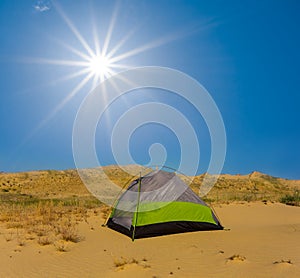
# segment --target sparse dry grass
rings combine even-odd
[[[238,254],[235,254],[233,255],[228,258],[227,257],[227,261],[244,261],[247,259],[243,256]]]
[[[122,257],[120,258],[118,258],[114,260],[114,266],[117,268],[122,268],[126,265],[131,264],[139,264],[139,262],[135,259],[133,258],[129,259]]]
[[[44,199],[52,199],[54,203],[64,202],[63,206],[81,207],[80,200],[84,200],[85,206],[94,207],[96,203],[99,207],[100,202],[93,198],[82,182],[76,170],[70,170],[60,171],[49,170],[45,171],[37,171],[22,173],[0,173],[0,203],[10,201],[14,201],[32,203],[37,203]],[[281,200],[288,203],[291,199],[282,199],[286,196],[293,195],[294,190],[300,190],[300,181],[283,179],[274,177],[258,172],[252,172],[251,174],[245,175],[232,175],[222,174],[206,197],[206,201],[214,203],[223,203],[237,201],[246,201],[246,202],[267,200],[277,202]],[[129,185],[130,181],[135,178],[117,166],[108,166],[101,169],[87,169],[85,174],[92,180],[98,183],[100,179],[104,186],[107,177],[122,188],[125,184]],[[194,177],[179,176],[184,180],[188,182],[193,190],[198,194],[204,177],[208,180],[214,181],[214,176],[204,174]],[[141,170],[146,173],[146,169],[140,167],[136,165],[129,165],[125,167],[138,174]],[[299,204],[299,198],[292,199],[293,204]]]
[[[25,246],[27,241],[34,241],[41,245],[53,244],[57,250],[65,251],[67,242],[77,243],[83,239],[78,233],[77,224],[83,221],[88,222],[89,210],[94,215],[101,215],[106,219],[111,211],[109,207],[105,206],[98,200],[90,194],[82,182],[76,170],[57,171],[50,170],[22,173],[0,173],[0,223],[8,230],[2,235],[7,242],[16,241],[19,246]],[[279,201],[299,206],[299,197],[300,181],[294,181],[272,177],[258,172],[254,172],[248,175],[220,175],[219,179],[204,200],[210,203],[229,203],[235,201],[249,202],[254,201]],[[104,168],[102,173],[121,187],[129,183],[133,177],[118,167],[110,166]],[[191,188],[198,194],[204,175],[200,175],[192,178]],[[92,179],[98,177],[92,168],[88,172]],[[130,167],[138,173],[141,169],[136,166],[132,165]],[[20,236],[18,231],[23,231],[24,235]]]
[[[63,240],[62,240],[55,242],[54,245],[57,251],[62,252],[67,252],[68,250],[68,248],[66,244]]]
[[[89,207],[93,206],[93,200],[87,202],[75,200],[61,200],[60,202],[56,200],[41,200],[38,202],[18,202],[17,200],[14,202],[0,202],[0,222],[8,231],[3,235],[6,241],[9,242],[17,239],[17,244],[20,246],[25,246],[27,240],[36,241],[39,245],[44,246],[53,244],[58,251],[66,251],[66,247],[61,242],[57,243],[60,239],[64,242],[70,242],[77,243],[84,239],[79,233],[76,225],[82,221],[87,222]],[[19,231],[23,231],[23,235],[20,236]]]
[[[60,220],[55,227],[56,234],[64,240],[76,243],[82,240],[82,238],[78,233],[75,223],[70,219],[72,218],[66,218],[64,219],[60,219]]]
[[[146,264],[147,259],[144,258],[140,261],[134,258],[126,258],[122,257],[118,258],[115,258],[114,261],[114,266],[119,270],[125,269],[126,265],[137,265],[144,268],[148,268],[152,267],[148,264]]]
[[[101,208],[101,212],[104,219],[105,219],[109,216],[111,212],[111,208],[108,206],[104,206]]]
[[[232,175],[222,174],[207,195],[203,199],[210,203],[219,203],[242,202],[264,201],[279,202],[284,196],[293,194],[297,189],[300,190],[300,180],[289,180],[280,178],[276,178],[259,172],[254,172],[248,175]],[[191,187],[195,193],[199,194],[199,188],[204,180],[204,175],[200,175],[192,179]]]
[[[284,196],[280,199],[280,202],[288,205],[295,206],[300,206],[300,191],[298,190],[296,190],[292,193],[294,194],[288,194]]]
[[[274,261],[273,264],[285,264],[292,265],[293,263],[290,259],[286,260],[281,259],[280,261]]]
[[[41,236],[43,237],[39,237],[37,242],[38,242],[39,245],[44,246],[52,244],[53,242],[49,236]]]

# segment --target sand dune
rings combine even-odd
[[[299,205],[300,181],[295,181],[272,177],[255,171],[248,175],[221,175],[217,183],[205,199],[213,202],[215,210],[227,230],[189,233],[137,240],[133,242],[127,237],[100,225],[104,222],[102,213],[108,210],[97,199],[90,194],[81,181],[76,170],[56,171],[49,170],[23,173],[0,173],[0,277],[216,277],[300,277],[300,207],[281,204],[277,201]],[[106,175],[110,176],[120,187],[130,176],[113,165],[104,169]],[[204,174],[194,178],[191,187],[197,193]],[[133,164],[131,171],[137,170]],[[288,195],[289,199],[281,199]],[[87,169],[93,175],[93,170]]]
[[[79,232],[85,239],[78,243],[65,243],[67,252],[58,252],[53,245],[44,246],[38,245],[34,240],[26,240],[23,247],[19,245],[15,237],[8,241],[9,231],[2,224],[0,240],[1,251],[0,256],[0,277],[128,277],[300,277],[300,208],[273,203],[252,202],[254,203],[216,205],[215,209],[227,230],[189,233],[137,240],[133,243],[129,238],[102,226],[103,218],[90,212],[88,219],[79,224]]]
[[[23,199],[32,198],[47,199],[56,198],[89,197],[90,193],[82,182],[76,170],[69,170],[61,171],[53,170],[28,172],[20,173],[0,173],[0,201],[14,198]],[[279,201],[281,197],[287,194],[294,194],[295,190],[300,191],[300,180],[291,180],[273,177],[259,172],[253,172],[247,175],[234,175],[222,174],[213,188],[206,197],[210,202],[239,201],[244,200],[249,201],[266,200]],[[104,188],[107,176],[115,183],[122,187],[133,177],[129,174],[117,166],[105,166],[100,172],[98,168],[85,170],[88,174],[90,179],[95,179],[98,187],[100,180]],[[191,185],[191,188],[198,194],[205,174],[194,177],[180,176]],[[137,165],[123,166],[131,173],[136,173],[138,176],[142,168]]]

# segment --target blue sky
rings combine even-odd
[[[113,13],[118,6],[115,23],[108,48],[112,48],[134,29],[133,33],[118,51],[118,55],[146,45],[145,50],[122,60],[122,64],[133,66],[146,66],[151,65],[169,67],[182,71],[194,78],[204,86],[214,99],[223,117],[227,136],[227,153],[223,172],[244,174],[255,170],[282,177],[300,179],[300,136],[299,119],[300,89],[299,78],[300,66],[299,1],[293,1],[177,1],[74,1],[62,0],[58,2],[46,1],[17,1],[1,0],[0,5],[0,79],[0,171],[21,171],[39,169],[60,169],[75,168],[72,153],[72,128],[77,111],[84,98],[92,88],[92,79],[88,82],[63,105],[59,105],[83,79],[84,75],[65,80],[59,80],[81,69],[77,66],[65,66],[56,61],[83,60],[79,56],[63,45],[68,45],[82,53],[87,52],[62,15],[60,10],[69,18],[87,43],[93,48],[93,21],[97,27],[97,35],[103,45]],[[113,123],[121,112],[126,110],[125,101],[132,106],[154,98],[174,106],[183,112],[194,126],[200,143],[201,155],[199,173],[205,171],[209,162],[210,148],[209,134],[202,118],[182,100],[169,93],[154,90],[150,91],[145,90],[130,95],[116,102],[109,115]],[[136,130],[132,137],[130,146],[133,157],[140,163],[148,163],[148,147],[155,142],[163,143],[168,153],[167,164],[177,167],[180,156],[179,144],[175,134],[159,125],[152,124]],[[113,164],[114,160],[109,150],[110,126],[99,123],[96,136],[97,151],[102,164]],[[48,63],[53,59],[57,63]]]

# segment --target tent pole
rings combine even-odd
[[[136,174],[135,176],[130,178],[126,183],[125,182],[122,188],[121,188],[113,203],[111,207],[110,212],[105,220],[105,222],[101,225],[104,227],[106,226],[111,214],[111,213],[113,210],[114,209],[119,197],[121,194],[123,190],[128,184],[129,182],[133,180],[133,178],[137,176]]]
[[[214,209],[214,208],[212,204],[209,204],[209,206],[215,215],[218,220],[220,225],[222,226],[222,225],[218,216],[215,210]]]
[[[135,223],[133,229],[132,237],[132,241],[134,241],[135,232],[137,221],[138,216],[138,212],[140,200],[141,183],[141,173],[140,171],[140,175],[138,187],[138,198],[137,202],[136,215]]]

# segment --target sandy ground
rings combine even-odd
[[[0,277],[300,277],[300,208],[288,206],[281,204],[246,203],[241,204],[217,205],[215,209],[224,226],[231,230],[188,233],[132,241],[127,237],[107,228],[101,227],[103,220],[98,216],[91,216],[87,222],[82,222],[79,227],[80,234],[84,236],[84,240],[78,243],[73,243],[68,245],[69,252],[59,252],[52,246],[41,246],[30,240],[26,241],[25,246],[18,246],[15,240],[7,241],[4,234],[7,236],[7,230],[0,230]]]

